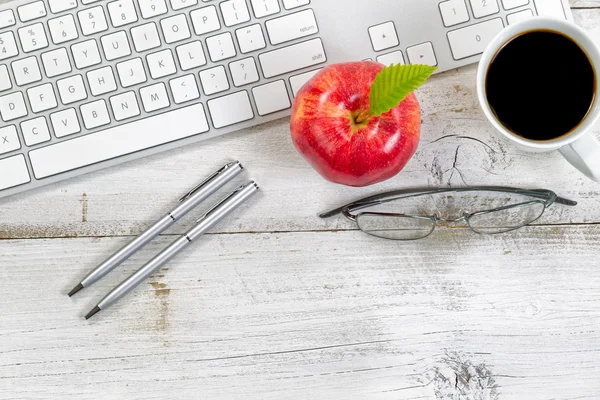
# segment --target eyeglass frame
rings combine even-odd
[[[546,209],[556,203],[569,206],[576,206],[578,202],[558,196],[555,192],[545,189],[522,189],[510,187],[486,186],[479,187],[451,188],[420,188],[395,190],[365,197],[327,212],[319,214],[320,218],[326,219],[341,213],[346,218],[358,224],[357,218],[363,215],[401,217],[408,217],[418,219],[426,219],[432,222],[431,230],[425,236],[412,239],[393,239],[372,235],[380,238],[403,241],[418,240],[426,238],[434,232],[438,222],[458,222],[464,220],[473,232],[484,235],[504,234],[527,226],[539,219],[544,213]],[[368,212],[351,214],[355,211],[406,198],[433,194],[448,193],[473,192],[471,191],[481,191],[516,194],[532,197],[538,199],[529,201],[465,214],[458,218],[449,220],[433,216],[422,216],[394,213]],[[500,211],[534,203],[542,204],[544,208],[538,217],[524,225],[496,233],[487,233],[475,230],[468,221],[475,216]]]

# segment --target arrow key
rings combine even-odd
[[[431,42],[427,42],[415,46],[409,47],[407,50],[408,57],[411,64],[424,64],[432,66],[436,66],[438,65],[433,46]]]
[[[389,22],[382,24],[371,27],[368,30],[371,40],[374,51],[379,51],[398,46],[399,42],[395,26],[393,22]]]
[[[172,79],[169,83],[174,100],[175,104],[180,104],[200,98],[200,95],[194,74],[189,74],[178,78]]]

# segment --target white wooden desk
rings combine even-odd
[[[369,399],[600,399],[600,187],[580,175],[557,153],[540,155],[520,152],[493,135],[477,105],[474,83],[475,66],[435,76],[419,93],[424,115],[422,139],[418,153],[398,177],[366,190],[346,188],[325,182],[301,159],[290,142],[287,120],[92,174],[0,202],[0,399],[325,399],[330,400]],[[343,219],[318,220],[317,213],[363,195],[396,187],[464,185],[506,185],[548,188],[580,202],[578,208],[553,207],[538,225],[501,237],[482,237],[461,229],[440,229],[429,239],[412,243],[397,243],[369,238]],[[70,299],[65,295],[88,271],[169,209],[175,199],[213,169],[234,158],[242,161],[263,192],[200,243],[179,257],[115,306],[87,322],[82,317],[102,295],[191,225],[199,210],[97,284]],[[573,0],[575,20],[600,41],[600,0]]]

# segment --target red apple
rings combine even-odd
[[[420,136],[421,115],[419,103],[413,92],[396,107],[381,116],[368,115],[370,88],[377,74],[383,69],[383,65],[373,62],[354,62],[332,65],[325,68],[304,85],[297,95],[292,109],[291,128],[292,139],[297,149],[314,168],[325,178],[331,181],[351,186],[367,186],[390,178],[399,173],[416,151]]]

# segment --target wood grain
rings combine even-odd
[[[346,188],[322,181],[293,149],[286,120],[105,170],[1,201],[0,222],[0,399],[246,399],[409,400],[600,399],[600,268],[600,186],[579,175],[558,153],[534,154],[521,152],[497,137],[484,120],[475,96],[474,65],[436,76],[418,94],[424,113],[420,150],[403,172],[391,181],[365,189]],[[367,237],[342,218],[318,220],[317,213],[372,192],[411,186],[460,186],[481,184],[548,188],[580,202],[576,208],[552,207],[537,225],[505,236],[484,237],[463,229],[441,228],[427,240],[410,243],[389,242]],[[171,208],[173,200],[221,164],[239,158],[247,168],[247,174],[213,197],[213,202],[245,179],[255,178],[263,191],[193,248],[161,270],[121,302],[87,322],[81,317],[110,289],[184,231],[210,202],[95,285],[70,300],[65,294],[92,268]],[[600,0],[571,0],[575,21],[600,42]]]
[[[45,239],[0,241],[0,253],[4,266],[0,271],[4,290],[0,296],[0,398],[93,399],[103,394],[111,398],[144,399],[182,398],[267,399],[503,399],[596,398],[600,390],[598,355],[600,351],[599,271],[600,227],[531,228],[502,238],[480,236],[461,229],[441,229],[430,240],[401,244],[373,239],[356,232],[316,232],[211,235],[121,302],[86,323],[81,317],[103,293],[168,242],[167,236],[158,240],[108,278],[71,300],[65,294],[85,271],[125,240],[118,238]]]

